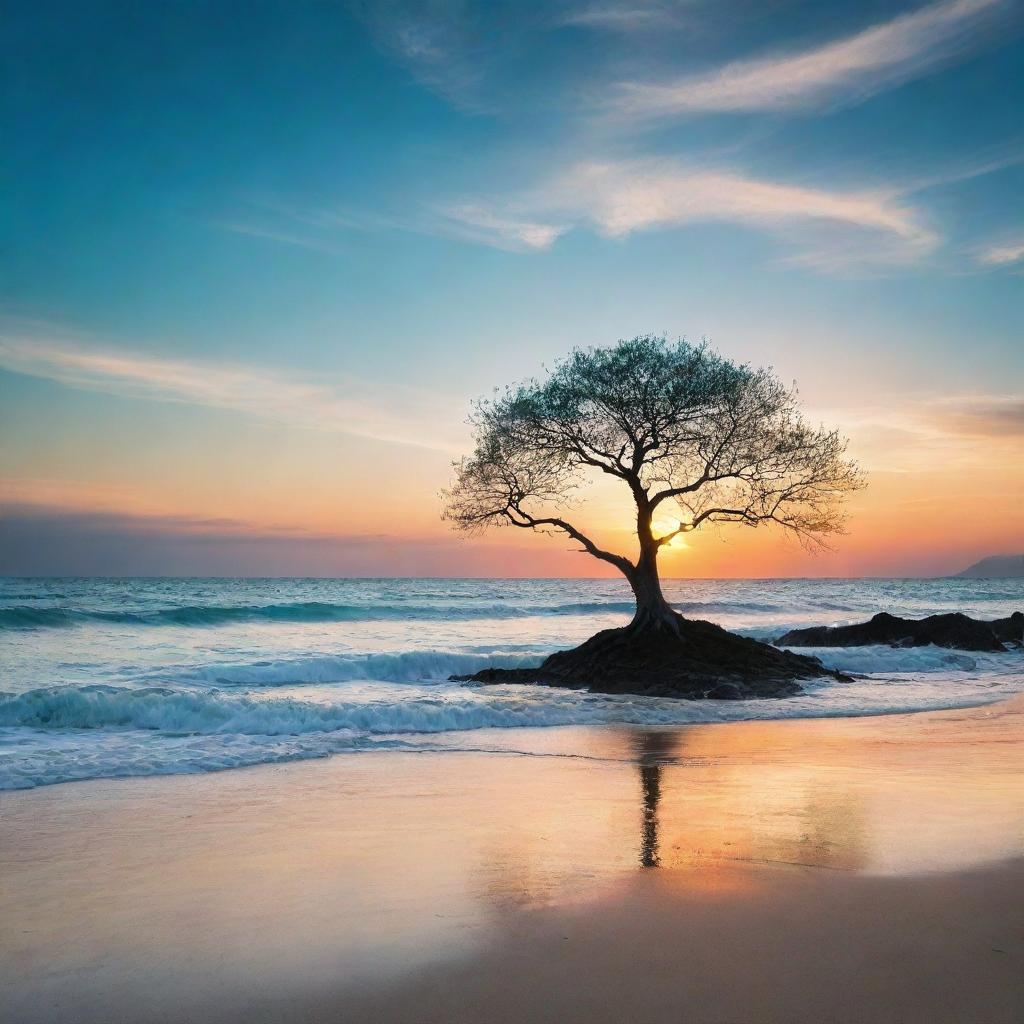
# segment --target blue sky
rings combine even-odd
[[[845,427],[876,481],[847,551],[815,564],[823,571],[937,571],[1023,539],[1020,476],[1004,472],[1024,434],[1024,58],[1024,9],[1014,0],[951,0],[929,3],[670,2],[438,3],[15,4],[3,37],[2,273],[0,280],[0,483],[10,529],[0,571],[85,571],[100,519],[107,536],[158,537],[121,566],[143,572],[204,563],[190,546],[206,521],[237,541],[224,570],[269,571],[251,537],[272,537],[274,572],[287,568],[289,538],[322,545],[332,572],[492,572],[509,566],[508,538],[474,549],[449,538],[437,520],[436,493],[466,438],[463,417],[470,397],[534,372],[576,344],[602,344],[647,331],[710,337],[727,355],[772,365],[799,384],[811,412]],[[975,492],[998,494],[971,535],[941,532],[950,468]],[[922,536],[883,534],[884,501],[928,504]],[[59,560],[13,542],[15,527],[61,537]],[[590,572],[540,543],[529,571]],[[694,573],[734,573],[717,544],[692,556]],[[764,571],[819,571],[780,548]],[[376,537],[357,565],[350,545]]]

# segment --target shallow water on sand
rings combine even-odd
[[[514,749],[525,744],[525,729],[578,725],[659,725],[737,720],[865,715],[991,703],[1024,690],[1024,652],[977,654],[926,648],[817,649],[812,651],[833,667],[860,675],[853,683],[815,682],[802,697],[782,701],[718,702],[619,697],[527,687],[475,687],[446,681],[489,665],[528,666],[596,631],[626,622],[632,606],[626,584],[611,580],[6,580],[0,583],[0,790],[99,777],[195,772],[377,749]],[[665,593],[680,611],[768,640],[792,627],[858,621],[880,610],[913,617],[952,609],[991,619],[1024,607],[1024,580],[821,580],[669,581]]]

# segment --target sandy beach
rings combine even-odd
[[[736,723],[657,729],[619,727],[479,732],[480,752],[378,752],[211,774],[73,783],[0,796],[1,1020],[14,1022],[407,1021],[809,1022],[1018,1022],[1024,1012],[1024,699],[977,709],[873,718]]]

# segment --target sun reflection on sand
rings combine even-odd
[[[642,867],[710,872],[722,861],[767,863],[877,874],[897,874],[960,869],[1024,853],[1024,790],[1021,786],[1017,750],[1020,713],[1004,713],[1001,721],[986,721],[987,712],[950,713],[919,718],[923,742],[912,742],[898,733],[908,719],[886,718],[809,723],[747,723],[722,727],[626,731],[623,737],[638,767],[640,804],[639,862]]]
[[[641,798],[639,863],[642,868],[659,868],[686,888],[707,893],[735,891],[755,884],[750,874],[735,869],[741,863],[771,863],[856,871],[865,865],[864,823],[862,810],[851,793],[815,786],[800,794],[801,806],[795,813],[790,805],[794,795],[788,793],[780,800],[781,790],[767,778],[765,789],[738,793],[729,776],[729,769],[714,764],[687,745],[693,731],[651,729],[634,731],[630,737],[639,776]]]

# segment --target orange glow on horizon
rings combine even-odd
[[[334,536],[340,545],[330,573],[365,575],[615,577],[615,569],[579,552],[577,545],[561,537],[542,537],[514,528],[498,529],[479,537],[458,537],[440,519],[438,489],[448,481],[451,467],[444,454],[419,452],[412,461],[401,447],[341,444],[337,438],[314,435],[297,451],[293,439],[261,431],[236,446],[184,451],[138,461],[105,460],[83,480],[73,458],[41,460],[34,476],[0,478],[0,504],[10,509],[27,508],[45,516],[83,515],[133,521],[135,533],[229,533],[240,537],[315,538],[329,553]],[[660,564],[664,577],[940,575],[957,571],[986,555],[1019,553],[1024,542],[1024,468],[1011,439],[986,444],[961,438],[949,441],[941,451],[905,446],[902,453],[875,437],[869,447],[862,433],[859,455],[868,473],[868,487],[849,501],[848,533],[830,539],[831,550],[810,553],[777,528],[705,527],[678,535],[661,549]],[[635,556],[634,509],[611,481],[600,481],[570,517],[602,546],[629,556]],[[662,537],[679,527],[674,508],[657,517],[655,533]],[[374,547],[354,563],[343,548],[361,537],[371,540]]]

